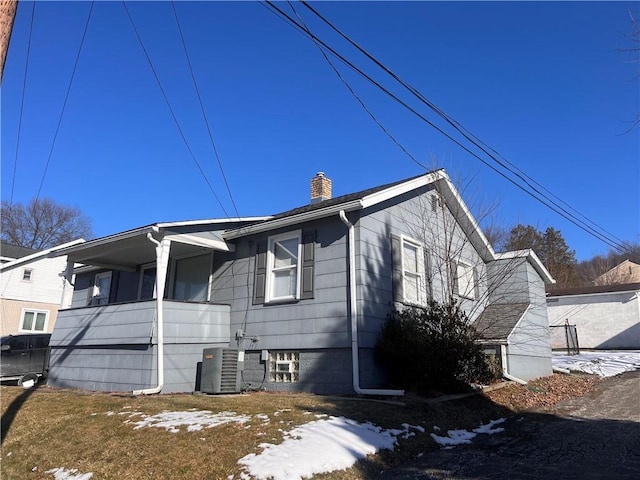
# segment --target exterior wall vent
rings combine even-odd
[[[203,350],[200,391],[203,393],[215,394],[226,393],[236,393],[240,392],[241,386],[241,374],[244,364],[244,351],[227,348],[221,348],[207,348]]]

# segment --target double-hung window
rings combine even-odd
[[[456,268],[456,280],[457,294],[462,297],[469,299],[474,299],[475,297],[476,284],[474,267],[464,263],[457,263]]]
[[[268,242],[267,261],[266,293],[265,302],[293,300],[300,298],[300,289],[301,235],[301,231],[296,231],[270,237]]]
[[[44,310],[22,309],[22,319],[20,327],[20,332],[44,332],[46,328],[49,314],[49,310]]]
[[[405,302],[420,305],[426,304],[426,288],[424,262],[424,253],[423,248],[419,243],[404,237],[401,238],[403,296]]]

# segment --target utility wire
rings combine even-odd
[[[316,40],[312,38],[312,40],[317,47],[324,58],[337,76],[356,100],[370,117],[378,126],[382,130],[384,134],[388,136],[393,143],[415,163],[426,170],[428,168],[413,156],[384,126],[377,118],[342,75],[328,56],[320,44]],[[290,7],[307,33],[308,36],[311,32],[290,1],[287,1]]]
[[[538,186],[599,230],[610,237],[622,243],[624,242],[613,235],[555,195],[549,190],[509,161],[494,149],[489,146],[477,137],[457,121],[449,116],[445,112],[430,101],[420,92],[414,87],[398,76],[390,69],[379,61],[335,26],[304,0],[299,0],[303,5],[319,18],[334,31],[368,58],[384,71],[445,120],[463,135],[466,139],[470,141],[502,166],[522,180],[531,188],[535,191],[551,201],[548,197],[540,192],[528,182],[530,181]],[[490,153],[486,151],[483,147],[485,147],[516,171],[515,173],[511,168],[507,167]]]
[[[169,110],[180,135],[197,168],[207,184],[211,192],[228,219],[230,217],[214,190],[206,175],[196,158],[186,139],[185,135],[179,123],[174,111],[162,85],[148,53],[145,47],[134,21],[124,0],[122,0],[122,4],[126,12],[138,40],[160,90]]]
[[[616,242],[606,235],[595,230],[555,203],[536,189],[531,187],[529,183],[525,181],[534,191],[530,191],[516,181],[481,157],[476,153],[436,125],[388,90],[338,52],[302,26],[273,3],[268,0],[264,2],[271,8],[273,13],[279,16],[313,40],[321,45],[333,55],[353,70],[410,111],[419,118],[467,152],[524,192],[533,198],[586,232],[602,241],[617,250],[628,250],[628,246]],[[477,148],[481,150],[493,160],[512,174],[515,174],[492,155],[457,128],[455,129],[461,133]],[[451,119],[445,118],[450,125]],[[434,105],[437,114],[439,110]]]
[[[58,134],[73,82],[81,53],[88,29],[94,5],[94,1],[92,1],[87,18],[81,40],[75,60],[72,72],[65,96],[60,115],[58,120],[53,139],[40,184],[35,200],[36,203],[40,196],[51,159]]]
[[[19,152],[24,105],[28,70],[30,55],[30,50],[32,37],[35,12],[35,1],[33,1],[32,6],[26,55],[26,59],[23,80],[22,91],[18,123],[14,164],[9,204],[13,203],[14,190],[17,171],[17,165]]]
[[[216,147],[206,113],[203,104],[199,89],[196,80],[184,37],[177,13],[174,0],[172,0],[171,3],[174,15],[187,61],[194,86],[208,134],[220,171],[237,217],[240,218],[240,216],[226,177],[218,151]]]

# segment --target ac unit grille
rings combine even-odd
[[[201,383],[201,391],[204,393],[236,393],[240,391],[239,359],[238,361],[239,350],[224,348],[208,348],[203,350],[203,355]]]

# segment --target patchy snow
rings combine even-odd
[[[131,416],[142,415],[142,419],[134,422],[126,421],[135,425],[134,429],[149,427],[163,428],[170,432],[175,433],[180,431],[178,427],[185,426],[188,432],[200,431],[204,428],[210,428],[229,423],[236,423],[243,424],[250,420],[250,417],[245,415],[239,415],[233,412],[220,412],[215,414],[210,411],[198,411],[190,410],[188,411],[176,411],[178,412],[165,411],[155,415],[149,416],[143,415],[139,412],[126,412]]]
[[[467,444],[471,443],[471,440],[479,434],[493,434],[505,431],[503,427],[494,428],[495,425],[502,423],[507,419],[501,418],[496,420],[493,420],[486,424],[482,424],[471,432],[464,430],[451,430],[447,431],[447,436],[442,436],[431,433],[431,437],[441,446],[449,448],[456,445],[463,444]],[[439,431],[439,427],[434,426],[434,430]]]
[[[87,480],[92,479],[93,473],[89,473],[79,474],[77,469],[68,470],[64,468],[55,468],[46,471],[45,473],[53,474],[55,479],[56,480]]]
[[[502,423],[507,420],[504,418],[499,418],[501,419],[493,420],[486,424],[482,424],[477,428],[472,431],[480,434],[493,434],[502,432],[505,430],[502,427],[494,428],[495,425]]]
[[[358,460],[383,449],[393,449],[397,442],[396,437],[408,430],[386,430],[369,423],[361,423],[342,417],[331,417],[310,422],[283,433],[284,441],[279,445],[266,443],[259,445],[264,450],[258,454],[249,454],[238,461],[244,470],[240,478],[252,477],[261,480],[271,479],[276,480],[297,480],[310,477],[316,474],[349,468]]]
[[[447,436],[440,436],[433,433],[430,434],[436,443],[443,446],[447,446],[471,443],[471,439],[478,435],[477,433],[466,431],[468,430],[447,430]]]
[[[615,376],[624,372],[640,369],[640,351],[591,351],[575,355],[568,355],[554,354],[552,359],[554,367],[558,367],[572,371],[578,371],[603,377]]]

